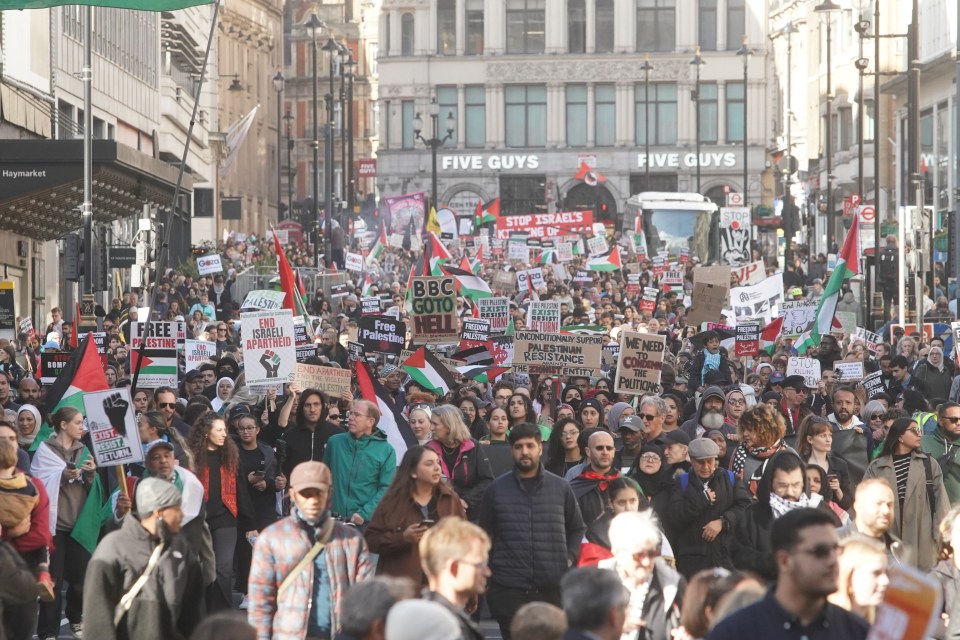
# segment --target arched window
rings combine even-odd
[[[599,217],[594,216],[596,221],[615,221],[617,214],[617,201],[604,186],[591,186],[584,183],[580,183],[572,187],[563,198],[563,209],[567,211],[582,211],[586,210],[599,212]]]
[[[415,40],[414,15],[408,12],[401,15],[401,55],[406,56],[410,56],[414,55],[414,38]]]

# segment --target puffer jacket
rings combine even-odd
[[[370,520],[374,510],[393,479],[396,471],[396,453],[383,432],[375,429],[373,433],[356,438],[350,433],[341,433],[330,438],[324,450],[323,462],[330,467],[333,477],[332,509],[345,519],[357,513],[366,521]]]
[[[448,469],[444,459],[443,446],[436,440],[429,440],[425,446],[436,452],[440,459],[440,463],[444,476],[452,481],[453,488],[456,492],[467,504],[467,518],[476,523],[479,517],[479,505],[483,494],[494,478],[490,463],[485,451],[475,439],[471,438],[461,443],[455,461],[453,469]]]
[[[113,624],[115,606],[144,572],[157,543],[136,518],[129,517],[124,519],[121,529],[108,534],[97,547],[88,565],[84,585],[86,592],[97,596],[84,598],[83,607],[84,632],[88,637],[106,640],[133,638],[148,640],[175,640],[189,637],[205,614],[201,567],[184,536],[174,536],[160,556],[159,562],[118,627]]]
[[[492,540],[489,565],[492,573],[492,582],[503,587],[517,589],[556,589],[565,571],[577,563],[581,541],[586,530],[577,501],[568,483],[558,476],[544,470],[542,466],[528,493],[515,470],[507,473],[494,480],[484,495],[480,508],[480,526],[487,531]]]

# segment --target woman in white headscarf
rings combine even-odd
[[[949,370],[944,363],[943,349],[938,346],[931,346],[925,361],[918,365],[914,374],[914,381],[921,384],[916,385],[930,401],[943,401],[949,398],[952,381],[952,377]]]
[[[27,451],[30,455],[32,459],[34,453],[41,442],[52,434],[52,430],[48,427],[43,434],[43,422],[39,410],[34,406],[30,404],[23,404],[17,412],[17,422],[16,422],[18,442],[19,446]]]
[[[217,381],[216,388],[216,395],[211,404],[213,410],[222,415],[222,409],[225,403],[231,398],[235,385],[234,380],[228,377],[222,377]]]

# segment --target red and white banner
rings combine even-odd
[[[578,232],[591,229],[593,222],[593,211],[572,211],[568,212],[545,213],[516,215],[498,217],[496,225],[496,238],[508,239],[511,232],[526,233],[529,238],[553,237],[574,234]]]

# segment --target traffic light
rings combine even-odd
[[[107,226],[101,225],[96,228],[95,252],[94,291],[106,291],[110,290],[109,281],[108,250],[107,241]]]
[[[79,235],[75,233],[69,233],[64,238],[64,260],[63,267],[65,280],[75,282],[79,281],[82,274],[83,257],[82,244]]]

